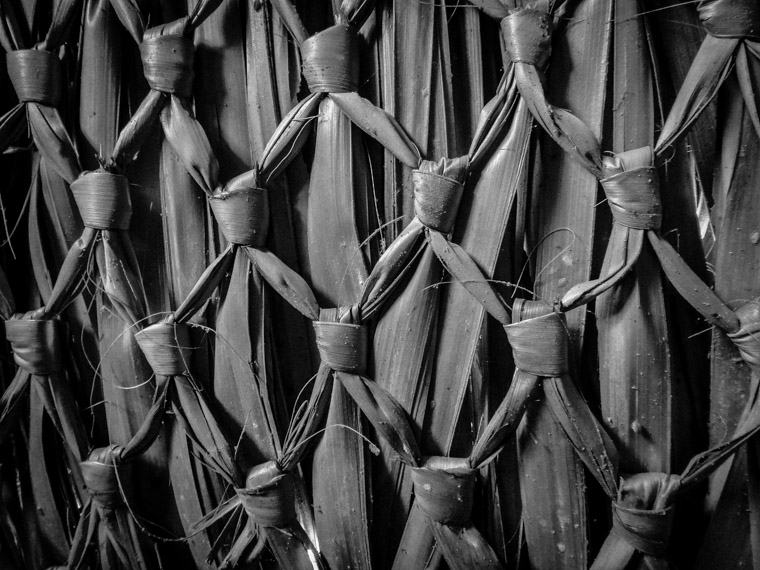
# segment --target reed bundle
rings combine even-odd
[[[0,310],[7,347],[0,368],[0,567],[139,570],[164,568],[428,569],[527,568],[538,570],[760,567],[760,376],[757,198],[760,13],[756,0],[487,0],[427,2],[396,0],[0,0],[0,166],[4,172],[0,201],[5,240],[0,249]]]

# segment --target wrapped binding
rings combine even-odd
[[[172,324],[161,322],[147,327],[136,334],[135,339],[153,370],[156,374],[166,376],[179,376],[187,373],[191,356],[191,343],[189,326],[185,324]]]
[[[53,320],[42,320],[12,319],[5,322],[6,336],[12,347],[15,362],[20,367],[33,374],[42,375],[54,374],[63,368],[62,345],[60,334],[60,324]]]
[[[534,9],[526,8],[517,10],[501,21],[501,29],[511,61],[525,63],[541,69],[545,66],[551,53],[551,34],[549,18],[546,13]]]
[[[140,46],[140,50],[145,78],[152,89],[166,93],[172,93],[188,98],[192,93],[192,88],[194,77],[193,65],[194,61],[194,45],[192,39],[178,35],[160,35],[145,39]]]
[[[315,321],[313,325],[316,333],[316,342],[322,362],[334,370],[362,374],[366,370],[368,338],[366,327],[360,325],[332,322]]]
[[[225,237],[231,243],[253,247],[262,247],[265,242],[269,225],[269,212],[268,191],[263,188],[242,188],[233,190],[220,192],[210,197],[209,202],[217,222]]]
[[[7,54],[7,70],[12,84],[21,102],[35,102],[50,106],[57,106],[61,100],[62,90],[62,85],[60,61],[56,55],[48,51],[31,49],[14,51]]]
[[[438,174],[413,170],[412,175],[414,190],[414,200],[415,214],[423,225],[445,234],[451,233],[454,225],[464,189],[463,185],[455,180]]]
[[[303,60],[302,71],[310,90],[314,92],[338,93],[343,92],[353,92],[358,89],[359,75],[359,37],[355,27],[345,24],[337,24],[307,39],[303,44],[301,50]]]
[[[121,175],[102,171],[84,173],[71,184],[71,189],[78,207],[84,225],[92,228],[106,230],[127,230],[130,223],[132,208],[127,178]]]

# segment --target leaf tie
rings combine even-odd
[[[412,170],[412,177],[414,192],[414,204],[415,214],[422,224],[429,228],[448,235],[453,228],[464,189],[464,185],[453,178],[430,172],[424,172],[420,170]]]
[[[192,39],[178,34],[163,34],[158,31],[148,30],[140,46],[140,50],[144,75],[150,87],[159,92],[174,94],[184,97],[191,97],[194,77],[193,65],[194,61],[194,45]]]
[[[546,64],[551,53],[551,32],[548,14],[529,8],[519,9],[503,19],[501,23],[502,34],[506,43],[506,48],[512,62],[519,62],[531,65],[541,70]]]
[[[642,567],[667,567],[646,558],[663,559],[666,553],[672,528],[674,509],[671,500],[681,487],[682,481],[681,476],[652,472],[634,474],[621,482],[617,498],[612,504],[613,526],[590,570],[602,570],[627,567],[633,557],[643,555]]]
[[[171,324],[164,322],[160,322],[145,328],[135,335],[135,339],[153,370],[156,374],[166,376],[179,376],[187,374],[188,366],[191,356],[191,344],[189,326],[185,324]]]
[[[629,508],[615,502],[613,506],[613,532],[637,550],[655,557],[662,557],[665,553],[669,541],[674,511],[673,506],[658,510],[648,510]]]
[[[465,525],[469,524],[473,501],[473,492],[475,481],[475,472],[469,465],[467,458],[432,457],[427,459],[424,466],[420,468],[413,468],[411,476],[414,486],[414,492],[418,504],[429,518],[441,524]]]
[[[263,527],[285,527],[296,520],[295,501],[295,487],[291,473],[282,472],[276,462],[270,461],[252,468],[246,480],[246,488],[236,489],[237,494],[246,513],[255,523]]]
[[[62,91],[62,83],[60,65],[60,61],[55,54],[47,51],[30,49],[14,51],[7,54],[7,69],[12,84],[21,102],[35,102],[54,107],[60,102]]]
[[[265,188],[248,187],[231,190],[227,190],[216,193],[209,198],[209,203],[221,230],[225,237],[230,243],[253,247],[264,247],[269,225],[269,210],[268,193]]]
[[[120,456],[121,447],[114,445],[106,447],[96,448],[90,454],[87,460],[80,463],[81,471],[89,495],[97,506],[105,508],[113,508],[120,505],[124,502],[120,488],[128,486],[128,478],[131,471],[128,464],[121,463]]]
[[[303,61],[302,71],[311,92],[339,93],[357,91],[359,78],[359,37],[355,27],[345,24],[337,24],[307,39],[302,45],[301,50]]]
[[[706,31],[711,35],[717,37],[740,38],[760,40],[760,4],[755,0],[704,0],[698,4],[699,16]]]
[[[127,178],[122,175],[101,171],[85,173],[71,184],[71,189],[84,225],[91,228],[109,230],[128,230],[131,217],[132,208]]]
[[[360,375],[366,373],[368,338],[366,326],[344,323],[316,321],[313,324],[316,335],[317,346],[322,362],[333,370],[343,372],[348,372]]]
[[[62,346],[59,323],[54,320],[11,319],[5,322],[6,336],[11,345],[16,364],[23,369],[33,374],[40,375],[53,374],[63,369],[62,356]]]
[[[625,227],[646,230],[661,228],[662,210],[659,191],[658,175],[653,165],[653,155],[650,146],[618,154],[612,157],[603,157],[604,171],[607,176],[601,180],[614,220]]]
[[[538,376],[547,377],[558,377],[568,372],[567,328],[562,314],[552,312],[541,316],[515,322],[504,327],[512,349],[515,365],[524,372]],[[518,309],[514,309],[516,315]],[[526,304],[531,302],[522,302]]]
[[[740,321],[741,327],[738,331],[728,333],[728,336],[732,341],[739,351],[741,357],[744,361],[752,370],[754,374],[760,376],[760,304],[756,301],[751,301],[738,308],[735,312]]]

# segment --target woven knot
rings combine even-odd
[[[237,189],[219,192],[210,197],[209,202],[212,210],[221,230],[228,242],[251,247],[263,247],[267,235],[269,224],[269,212],[268,191],[263,188],[241,188]]]
[[[551,53],[551,33],[549,17],[546,13],[534,9],[526,8],[517,10],[501,20],[501,29],[511,61],[516,63],[520,62],[532,65],[539,69],[545,66]]]
[[[430,457],[422,468],[412,468],[412,478],[416,500],[419,505],[429,518],[442,524],[465,525],[470,519],[473,503],[473,492],[475,481],[475,472],[464,458]]]
[[[140,51],[143,64],[143,71],[148,84],[152,89],[166,93],[171,93],[186,97],[191,96],[194,77],[193,65],[194,61],[194,45],[192,39],[179,35],[153,35],[147,34],[140,46]]]
[[[653,165],[654,156],[650,146],[621,153],[611,157],[604,157],[604,167],[605,177],[601,182],[615,221],[626,227],[645,230],[660,228],[662,217],[662,213],[657,172]]]
[[[346,24],[337,24],[307,39],[303,44],[301,50],[303,60],[302,71],[311,92],[353,92],[358,89],[359,75],[359,37],[355,28]]]
[[[101,171],[84,173],[70,185],[84,225],[91,228],[109,230],[128,230],[132,211],[131,199],[129,194],[128,181],[124,176]]]
[[[145,328],[135,335],[135,339],[153,370],[156,374],[166,376],[180,376],[187,374],[191,355],[191,343],[189,326],[185,324],[172,324],[161,322]]]
[[[55,373],[63,369],[62,345],[59,322],[52,320],[11,319],[5,322],[6,338],[10,342],[13,352],[14,360],[19,367],[33,374],[44,375]]]
[[[760,376],[760,303],[757,301],[751,301],[738,308],[735,312],[740,322],[741,326],[739,331],[727,334],[739,351],[741,357],[750,368],[755,375]]]
[[[365,373],[367,361],[368,334],[366,326],[334,322],[314,321],[313,325],[315,330],[317,346],[322,362],[334,370],[361,374]]]
[[[673,507],[657,510],[648,510],[629,508],[614,502],[613,507],[613,528],[612,532],[616,534],[637,550],[656,557],[663,557],[667,548],[671,532],[673,517]]]
[[[568,350],[567,345],[568,333],[563,314],[551,312],[542,314],[551,309],[541,302],[523,301],[513,309],[513,319],[521,319],[504,327],[512,349],[515,365],[524,372],[545,377],[558,377],[568,372]],[[537,312],[541,316],[531,316]]]
[[[35,102],[50,106],[57,106],[61,100],[62,90],[62,83],[60,61],[56,55],[50,52],[42,50],[18,50],[7,54],[7,70],[12,84],[21,102]]]
[[[87,460],[80,463],[81,471],[88,493],[94,502],[103,507],[112,508],[123,503],[122,489],[128,489],[130,469],[128,464],[122,464],[120,460],[121,447],[112,445],[107,447],[97,448],[91,452]]]
[[[710,35],[718,37],[727,37],[760,40],[760,4],[755,0],[704,0],[698,4],[699,15],[705,29]]]
[[[453,179],[438,174],[413,170],[412,177],[414,192],[414,203],[415,213],[422,224],[431,229],[447,234],[451,232],[454,225],[464,189],[464,185]]]
[[[672,524],[673,508],[668,505],[670,499],[681,485],[681,476],[662,473],[649,472],[632,475],[620,482],[618,499],[613,505],[613,532],[639,551],[660,558],[667,548]]]
[[[263,527],[284,527],[296,519],[295,502],[295,488],[293,478],[290,473],[283,473],[273,460],[253,468],[248,475],[245,488],[235,490],[247,515],[257,524]]]

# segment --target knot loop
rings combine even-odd
[[[711,35],[717,37],[746,38],[744,39],[760,40],[760,4],[755,0],[704,0],[698,4],[699,16],[706,31]]]
[[[127,178],[122,175],[101,171],[83,173],[78,179],[71,184],[71,189],[84,225],[91,228],[107,230],[128,230],[131,217],[132,209]]]
[[[276,462],[270,461],[252,468],[247,477],[245,488],[235,490],[247,515],[257,524],[263,527],[283,527],[296,520],[295,499],[295,485],[291,474],[282,472]]]
[[[368,339],[366,326],[345,323],[316,321],[313,324],[315,330],[317,346],[322,362],[334,370],[362,374],[366,371]]]
[[[545,66],[551,53],[551,32],[548,14],[531,8],[524,8],[515,11],[501,21],[501,29],[511,61],[525,63],[541,69]]]
[[[603,157],[605,177],[601,182],[613,216],[616,222],[628,228],[647,230],[661,228],[662,213],[657,172],[653,165],[654,156],[651,147],[646,147],[620,153],[612,157]]]
[[[221,230],[228,242],[240,245],[254,247],[262,247],[265,242],[269,225],[269,211],[268,192],[265,188],[250,187],[223,191],[215,194],[209,198],[209,203]]]
[[[465,525],[470,519],[473,502],[473,492],[475,481],[475,472],[470,466],[466,458],[429,457],[422,468],[412,468],[411,474],[416,499],[421,508],[430,519],[442,524]]]
[[[155,90],[166,93],[172,93],[184,97],[191,96],[194,77],[194,45],[192,39],[179,35],[147,35],[140,45],[140,51],[144,75],[150,87]]]
[[[121,488],[128,489],[130,469],[128,464],[122,464],[120,459],[121,447],[114,445],[106,447],[97,448],[92,451],[86,461],[80,463],[81,471],[88,493],[94,502],[102,507],[113,508],[123,503]]]
[[[62,344],[59,322],[51,320],[9,319],[5,322],[6,338],[10,342],[13,352],[14,360],[19,367],[33,374],[46,375],[55,373],[63,369]]]
[[[311,92],[322,92],[333,93],[357,91],[359,79],[359,35],[354,27],[346,24],[337,24],[309,38],[302,44],[301,51],[303,60],[302,71]]]
[[[657,510],[645,510],[626,507],[618,503],[613,503],[613,532],[639,551],[657,557],[663,557],[667,548],[671,532],[674,510],[672,506]]]
[[[417,170],[412,170],[412,177],[414,192],[414,205],[415,213],[422,224],[431,229],[447,234],[451,232],[454,225],[464,189],[464,185],[454,179],[434,173]]]
[[[59,57],[48,51],[31,49],[14,51],[7,54],[7,69],[9,77],[18,97],[21,102],[35,102],[50,106],[57,106],[60,102],[62,94],[62,81]]]
[[[673,507],[668,505],[670,499],[681,485],[681,476],[650,472],[632,475],[621,482],[617,501],[613,505],[613,533],[641,552],[657,557],[663,556],[667,547],[672,525]]]
[[[741,327],[738,331],[727,334],[737,348],[743,361],[751,368],[753,374],[760,376],[760,304],[757,300],[753,300],[744,304],[734,312],[739,319]]]
[[[153,370],[156,374],[166,376],[180,376],[188,373],[191,351],[190,327],[185,324],[171,324],[164,322],[160,322],[145,328],[135,335],[135,339]]]
[[[567,344],[568,334],[564,315],[553,312],[546,313],[550,308],[541,302],[524,301],[520,304],[516,304],[513,310],[513,319],[524,319],[504,326],[513,354],[515,365],[524,372],[545,377],[557,377],[567,373],[569,369]],[[534,316],[537,312],[541,316]]]

